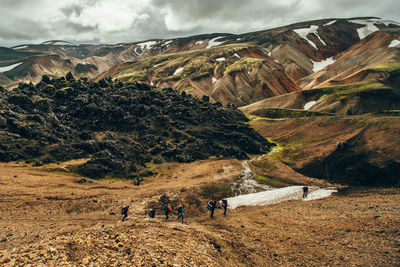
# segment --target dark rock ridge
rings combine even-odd
[[[224,106],[219,103],[210,103],[208,97],[196,98],[169,88],[163,89],[154,88],[142,83],[125,83],[103,79],[96,83],[85,79],[75,80],[71,73],[65,77],[50,80],[46,75],[38,84],[22,84],[10,92],[0,86],[0,162],[20,160],[33,162],[38,165],[81,158],[91,158],[88,162],[79,166],[78,172],[90,177],[101,178],[107,175],[129,177],[138,177],[144,173],[149,174],[145,164],[152,161],[159,164],[165,161],[189,162],[214,156],[243,159],[249,158],[247,153],[256,154],[267,152],[273,144],[267,141],[245,123],[248,119],[237,109],[231,105]]]

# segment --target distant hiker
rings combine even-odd
[[[342,150],[346,150],[348,146],[348,142],[347,141],[343,142],[342,149]]]
[[[306,198],[309,190],[308,186],[305,185],[303,188],[303,198]]]
[[[341,143],[339,142],[337,142],[337,150],[341,150]]]
[[[182,221],[182,225],[184,221],[184,205],[180,205],[177,209],[178,213],[178,221],[181,217]]]
[[[216,209],[216,201],[214,201],[210,200],[207,204],[207,209],[211,211],[210,218],[213,218],[215,207]]]
[[[156,210],[155,208],[151,208],[149,211],[149,215],[151,218],[155,218]]]
[[[123,223],[125,219],[126,219],[128,215],[129,206],[123,206],[121,209],[121,213],[123,216],[122,221]]]
[[[227,200],[225,199],[223,199],[221,204],[224,209],[224,215],[226,215],[228,204]]]
[[[172,210],[171,206],[165,203],[164,206],[164,212],[167,220],[169,217],[169,215]]]

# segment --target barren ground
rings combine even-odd
[[[329,198],[307,202],[299,201],[290,201],[268,206],[247,207],[228,211],[228,215],[224,217],[221,210],[217,210],[215,218],[210,220],[207,213],[187,202],[187,216],[184,225],[177,221],[175,212],[167,222],[159,210],[156,219],[150,219],[144,215],[149,202],[159,199],[163,193],[177,200],[188,191],[196,192],[203,184],[212,180],[231,179],[241,172],[240,162],[235,160],[219,160],[215,159],[177,166],[171,166],[164,176],[147,180],[142,186],[136,186],[128,181],[100,181],[87,179],[85,183],[76,183],[81,177],[53,171],[61,166],[32,167],[28,165],[12,163],[0,164],[0,265],[10,266],[27,264],[53,266],[83,265],[96,266],[110,265],[129,266],[133,265],[156,266],[182,265],[233,266],[310,266],[333,265],[394,266],[400,265],[400,189],[366,189],[360,188],[344,189]],[[131,206],[128,221],[121,223],[120,207],[129,202]]]

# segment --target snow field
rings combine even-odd
[[[28,48],[28,46],[26,45],[22,46],[12,48],[15,50]]]
[[[146,50],[150,50],[152,47],[153,46],[156,44],[156,41],[150,41],[146,42],[136,44],[139,46],[140,46],[142,51],[148,49]]]
[[[183,71],[183,69],[185,68],[181,67],[177,69],[176,69],[174,73],[172,74],[174,75],[178,74]]]
[[[400,41],[395,39],[396,40],[392,40],[392,41],[389,45],[388,47],[390,48],[391,47],[395,47],[400,44]]]
[[[331,188],[323,189],[316,187],[311,187],[308,195],[306,198],[302,199],[303,193],[302,186],[291,186],[287,187],[260,192],[237,196],[235,197],[227,198],[230,210],[242,206],[269,205],[278,203],[289,200],[298,200],[309,201],[324,198],[329,196],[333,193],[338,191]]]
[[[216,61],[221,62],[226,60],[225,57],[220,57],[222,58],[217,58]]]
[[[206,49],[211,48],[215,46],[217,46],[225,42],[226,41],[219,42],[215,40],[217,40],[224,37],[225,36],[219,36],[221,37],[217,37],[210,40],[206,48]]]
[[[360,40],[364,38],[370,34],[374,32],[380,30],[374,24],[378,22],[375,20],[365,20],[360,19],[356,20],[351,20],[348,22],[364,25],[366,26],[357,29],[357,30]]]
[[[212,79],[212,84],[214,84],[219,81],[214,77]]]
[[[329,188],[325,189],[318,189],[314,191],[309,192],[308,196],[307,197],[302,200],[304,201],[308,201],[315,200],[323,198],[328,197],[333,193],[337,192],[337,190],[333,188]]]
[[[196,41],[195,44],[197,45],[201,45],[205,42],[202,40],[198,41]]]
[[[0,73],[6,72],[11,70],[22,64],[24,62],[21,62],[7,66],[3,67],[0,67]]]
[[[304,110],[308,110],[317,102],[315,101],[311,101],[307,103],[304,105]]]
[[[326,43],[322,40],[318,34],[318,26],[316,25],[312,25],[308,28],[303,28],[292,30],[295,32],[302,38],[304,39],[311,45],[315,48],[318,49],[314,42],[313,42],[307,38],[308,33],[309,34],[313,34],[316,35],[323,45],[326,45]]]
[[[323,24],[323,26],[327,26],[332,25],[335,23],[336,23],[337,20],[332,20],[334,21],[331,21],[327,23]]]
[[[313,72],[316,72],[323,69],[329,65],[333,64],[336,61],[332,58],[334,57],[329,57],[331,58],[328,58],[322,61],[318,62],[316,62],[312,60],[311,61],[313,64]]]

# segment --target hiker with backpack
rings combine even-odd
[[[210,218],[213,218],[215,207],[216,209],[216,201],[210,200],[207,204],[207,209],[211,211]]]
[[[156,210],[155,208],[151,208],[149,211],[149,215],[151,218],[155,218]]]
[[[172,210],[171,206],[166,203],[164,205],[164,211],[166,218],[167,221],[169,217],[169,214]]]
[[[221,202],[221,204],[224,210],[224,216],[226,216],[227,208],[228,207],[228,203],[226,199],[223,199]]]
[[[308,194],[309,189],[307,185],[306,184],[303,188],[303,198],[306,198]]]
[[[125,219],[126,219],[128,215],[129,206],[123,206],[121,209],[121,215],[123,215],[122,221],[123,223]]]
[[[341,150],[341,142],[338,141],[337,144],[337,150]]]
[[[178,213],[178,221],[181,217],[182,221],[182,225],[184,221],[184,205],[180,205],[177,209]]]
[[[342,150],[345,151],[346,150],[348,146],[348,142],[346,140],[344,143],[343,141]]]

